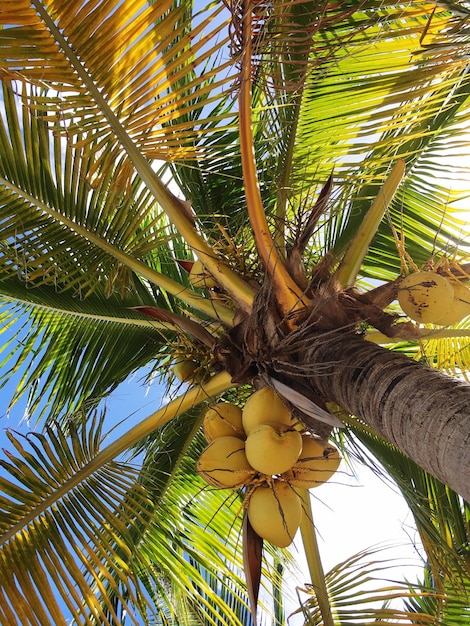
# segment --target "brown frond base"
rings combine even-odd
[[[311,385],[312,369],[302,356],[307,354],[313,343],[323,341],[338,331],[358,337],[362,335],[365,327],[372,326],[392,338],[399,334],[402,339],[405,335],[414,340],[419,339],[419,331],[412,323],[402,322],[397,324],[398,316],[382,311],[396,296],[398,280],[365,294],[353,287],[341,289],[330,279],[317,286],[310,308],[295,312],[295,318],[287,319],[281,316],[277,305],[274,286],[267,278],[255,299],[251,315],[245,317],[216,342],[215,357],[231,375],[234,382],[239,384],[264,385],[275,386],[272,379],[279,381],[312,402],[324,411],[331,398],[322,397]],[[332,427],[316,419],[296,406],[292,411],[306,426],[322,437],[328,437]]]

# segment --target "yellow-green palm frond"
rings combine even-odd
[[[430,339],[422,342],[421,349],[417,356],[436,368],[446,372],[451,375],[464,377],[468,382],[469,377],[470,359],[470,320],[467,318],[449,331],[446,338],[446,329],[439,329],[444,336],[440,338]]]
[[[432,584],[426,585],[401,582],[400,568],[405,564],[383,558],[384,546],[373,547],[350,557],[330,570],[325,577],[332,608],[332,618],[331,625],[340,624],[363,626],[367,625],[412,624],[439,626],[463,626],[468,618],[464,597],[460,596],[451,590],[447,593],[436,591]],[[301,605],[305,626],[320,626],[325,623],[320,613],[314,591],[308,589],[302,590],[312,596]],[[448,620],[449,614],[446,607],[459,607],[459,613],[454,613],[455,619]],[[428,611],[429,607],[435,607],[435,611]]]
[[[1,463],[4,476],[0,479],[3,494],[0,526],[2,535],[1,566],[3,585],[2,622],[14,624],[65,624],[67,613],[81,623],[91,624],[93,613],[106,625],[118,619],[111,602],[102,592],[115,576],[118,581],[126,584],[129,602],[122,597],[126,609],[135,601],[135,577],[130,566],[132,551],[123,541],[118,542],[119,550],[115,546],[119,535],[126,538],[132,513],[130,506],[120,510],[121,504],[129,491],[133,490],[134,506],[141,518],[150,517],[152,506],[145,494],[136,484],[138,473],[127,463],[108,463],[74,491],[67,488],[67,480],[96,457],[102,438],[98,420],[80,434],[71,426],[71,437],[68,441],[60,431],[30,435],[24,440],[10,434],[10,443],[14,448]],[[52,492],[56,492],[55,505],[44,509],[23,526],[21,521],[44,502]],[[109,620],[100,605],[101,599],[107,604],[106,608],[113,617]],[[10,528],[18,528],[12,535]]]
[[[26,1],[3,21],[8,27],[2,31],[3,49],[1,68],[8,77],[26,80],[55,90],[58,94],[33,98],[34,106],[55,109],[68,121],[67,131],[72,137],[77,130],[92,130],[105,147],[113,142],[110,133],[121,125],[147,158],[166,160],[185,157],[192,153],[192,144],[199,131],[184,116],[200,116],[202,108],[221,99],[220,91],[230,83],[230,60],[214,65],[214,58],[220,58],[227,40],[223,33],[226,19],[218,17],[222,7],[202,10],[191,15],[191,3],[155,2],[103,2],[84,5],[66,2],[35,2]],[[101,109],[104,100],[116,119],[116,127],[112,130],[113,121],[106,120]],[[179,118],[181,122],[176,126],[173,121]]]
[[[353,24],[340,24],[317,34],[320,41],[343,42],[331,59],[313,68],[305,86],[292,163],[290,202],[293,209],[306,203],[310,189],[321,188],[334,168],[335,189],[325,234],[319,241],[324,250],[334,248],[339,254],[351,239],[390,170],[400,157],[405,160],[409,180],[395,199],[391,214],[396,229],[400,230],[400,216],[412,221],[418,239],[420,216],[416,204],[429,210],[429,218],[425,214],[425,225],[438,232],[437,245],[443,250],[447,240],[459,231],[458,217],[452,212],[453,193],[435,186],[436,163],[442,163],[442,151],[460,148],[462,154],[462,130],[469,120],[468,79],[464,52],[468,47],[468,15],[453,15],[441,7],[434,13],[428,3],[414,3],[397,12],[382,4],[383,14],[364,3],[355,15]],[[431,18],[435,34],[457,51],[453,57],[436,57],[423,47],[422,37]],[[379,233],[382,238],[371,250],[367,263],[386,264],[393,241],[388,223],[384,221]],[[425,255],[423,248],[411,242],[412,252],[422,259]],[[383,250],[383,237],[389,240],[387,251],[378,258],[375,249]],[[439,172],[445,176],[445,160]]]
[[[79,427],[70,422],[67,436],[59,428],[49,429],[43,434],[9,435],[11,448],[0,462],[2,470],[0,481],[3,495],[0,504],[0,568],[2,575],[1,622],[12,624],[67,624],[70,618],[81,624],[120,624],[125,613],[133,624],[167,618],[187,623],[179,613],[183,608],[202,622],[238,626],[245,625],[249,610],[242,570],[240,526],[242,504],[239,495],[204,489],[202,481],[195,474],[195,459],[201,448],[202,437],[195,437],[200,420],[198,411],[183,415],[176,426],[171,424],[152,435],[153,443],[144,461],[138,457],[101,462],[102,422],[97,418]],[[266,593],[273,593],[268,583],[276,577],[265,568]]]
[[[212,317],[217,306],[206,302],[197,293],[183,288],[189,281],[175,260],[191,254],[187,246],[141,179],[123,156],[107,154],[105,165],[96,160],[94,140],[77,144],[65,142],[54,130],[42,113],[28,107],[23,97],[16,97],[11,85],[4,85],[5,112],[0,121],[0,194],[3,208],[0,226],[0,235],[3,265],[0,272],[2,280],[17,276],[29,287],[48,285],[60,291],[71,290],[77,298],[84,298],[100,288],[107,297],[118,291],[123,299],[123,306],[128,306],[139,291],[141,301],[151,303],[157,297],[160,303],[171,308],[179,306],[174,296],[194,308],[201,306]],[[233,317],[229,311],[226,321]]]
[[[166,255],[169,267],[165,267],[166,276],[180,277],[176,262],[170,263],[170,242],[174,249],[183,246],[149,191],[144,188],[141,180],[123,160],[108,154],[106,168],[96,168],[95,141],[82,145],[68,143],[55,133],[42,113],[28,108],[24,98],[15,97],[13,86],[4,85],[5,112],[0,121],[1,146],[0,151],[1,175],[0,191],[2,203],[1,237],[3,258],[2,279],[18,273],[29,287],[41,284],[53,285],[60,290],[72,289],[78,297],[85,297],[101,285],[109,296],[114,290],[128,295],[135,287],[135,278],[131,269],[113,254],[125,254],[149,268],[160,269]],[[96,240],[94,244],[86,237],[87,233]]]

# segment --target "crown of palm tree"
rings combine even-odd
[[[400,487],[413,512],[430,564],[421,588],[400,585],[367,596],[367,603],[407,597],[403,611],[382,607],[348,614],[354,602],[363,603],[356,557],[324,576],[318,556],[309,499],[303,494],[302,536],[316,593],[302,607],[306,623],[398,623],[463,624],[468,618],[468,504],[439,478],[463,493],[469,475],[455,471],[464,457],[454,459],[447,474],[428,454],[402,447],[379,422],[385,391],[379,387],[368,407],[349,397],[358,362],[395,372],[385,388],[390,395],[404,376],[422,376],[421,393],[409,399],[409,415],[423,406],[432,384],[459,406],[468,401],[468,388],[421,367],[420,360],[457,375],[468,371],[468,318],[449,328],[422,327],[405,318],[395,304],[402,275],[424,268],[464,283],[469,277],[465,217],[453,205],[464,194],[442,181],[456,170],[441,157],[444,150],[467,156],[465,134],[469,124],[468,11],[464,3],[403,3],[287,1],[201,4],[192,2],[0,0],[0,72],[4,96],[0,122],[0,315],[6,338],[1,379],[19,378],[11,406],[28,393],[28,412],[46,421],[43,435],[9,436],[12,450],[2,462],[1,621],[10,624],[80,623],[247,624],[256,612],[260,584],[279,624],[283,621],[282,572],[292,565],[286,553],[265,543],[266,560],[261,558],[262,543],[243,515],[243,490],[206,489],[194,466],[203,448],[200,407],[218,396],[241,405],[259,384],[275,387],[307,428],[374,464],[377,458]],[[174,362],[195,362],[201,378],[108,446],[104,445],[98,402],[143,365],[172,382]],[[193,286],[188,271],[197,257],[216,286]],[[349,352],[344,382],[334,382],[338,359]],[[455,441],[464,440],[469,418],[464,409]],[[408,413],[396,428],[407,428]],[[344,395],[329,388],[344,385]],[[348,427],[331,433],[340,422]]]

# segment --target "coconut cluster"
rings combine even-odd
[[[400,284],[398,297],[399,303],[404,313],[414,321],[425,324],[429,323],[446,326],[456,324],[470,314],[470,288],[456,278],[446,277],[435,272],[423,271],[410,274],[403,279]]]
[[[338,450],[326,441],[301,432],[299,424],[294,422],[291,411],[274,390],[265,387],[252,394],[243,408],[227,402],[220,402],[209,408],[204,417],[203,428],[208,444],[197,462],[197,470],[207,483],[217,488],[246,488],[245,505],[251,526],[259,536],[279,547],[285,547],[290,544],[300,524],[302,513],[301,500],[295,488],[314,488],[327,481],[337,471],[340,461]]]

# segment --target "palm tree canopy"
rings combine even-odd
[[[443,158],[443,152],[459,156],[459,180],[468,179],[466,134],[470,123],[468,60],[470,15],[465,3],[338,2],[202,3],[185,0],[131,1],[0,0],[0,73],[3,91],[0,126],[0,314],[5,337],[0,381],[19,378],[12,405],[27,393],[30,414],[46,421],[48,432],[25,441],[13,436],[2,485],[2,617],[4,623],[65,623],[59,596],[77,623],[119,624],[123,613],[163,623],[247,624],[250,599],[243,585],[239,522],[240,494],[204,490],[193,466],[203,447],[195,405],[221,395],[242,403],[264,348],[247,320],[259,301],[275,313],[259,315],[269,334],[287,314],[287,328],[318,289],[324,300],[333,286],[355,300],[356,325],[389,349],[451,373],[468,375],[469,317],[445,329],[426,326],[417,331],[394,304],[399,276],[425,267],[468,281],[466,217],[456,206],[470,191],[454,187],[455,161]],[[358,420],[342,415],[368,448],[385,463],[416,512],[434,578],[440,561],[447,563],[435,601],[443,606],[468,584],[468,505],[424,471],[401,460],[400,454]],[[100,400],[142,365],[172,381],[172,363],[190,357],[207,379],[103,450],[96,408]],[[192,286],[184,264],[200,258],[219,286],[209,289]],[[266,568],[262,579],[276,598],[280,583],[276,568]],[[420,508],[410,486],[419,471],[421,493],[431,504]],[[307,606],[312,622],[327,614],[325,600]],[[227,341],[237,344],[242,332],[247,350],[226,356]],[[41,577],[44,571],[57,591],[55,596]],[[325,592],[334,594],[334,573]],[[430,498],[443,489],[448,499]],[[273,549],[273,563],[285,558]],[[435,518],[425,523],[433,504]],[[174,576],[175,562],[183,576]]]

